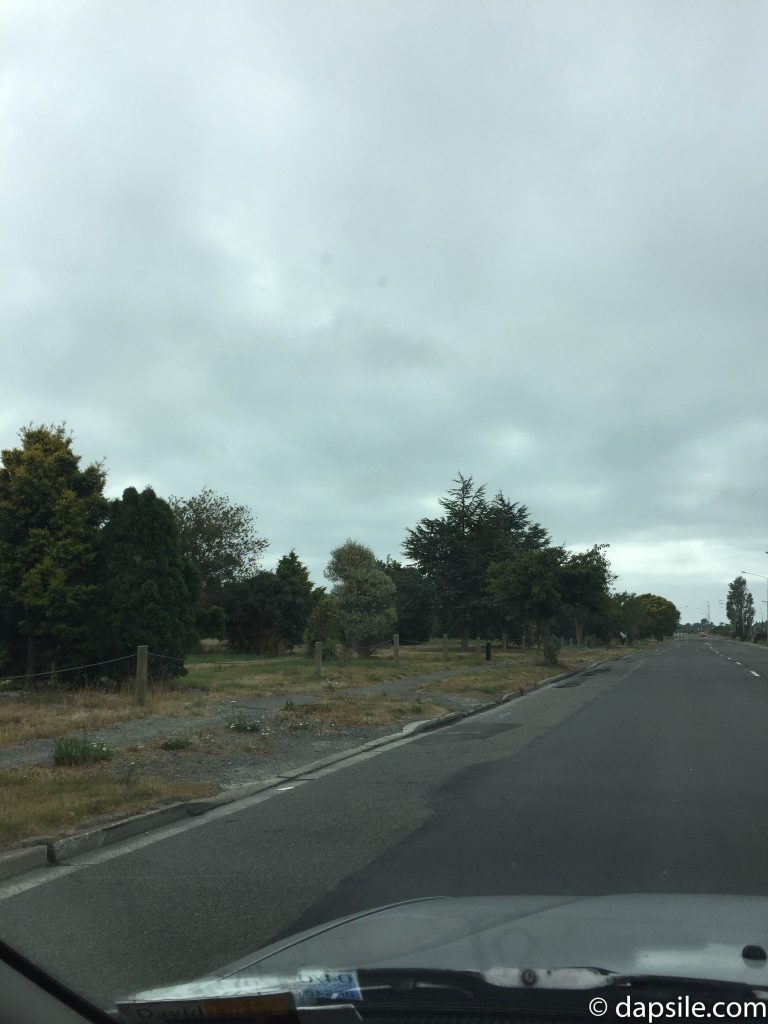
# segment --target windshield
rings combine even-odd
[[[765,354],[768,120],[767,8],[758,4],[288,0],[55,4],[13,0],[0,13],[1,330],[0,443],[0,940],[105,1010],[138,991],[248,972],[473,971],[567,972],[710,979],[768,989],[764,790],[768,770]]]

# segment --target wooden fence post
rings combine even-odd
[[[143,705],[146,700],[146,695],[148,671],[148,646],[141,645],[137,647],[136,686],[136,690],[135,695],[137,703]]]

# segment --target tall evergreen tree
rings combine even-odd
[[[116,658],[133,653],[138,645],[148,645],[151,654],[162,657],[150,660],[150,669],[153,674],[176,675],[184,673],[183,659],[195,642],[194,590],[196,578],[182,556],[174,517],[170,506],[148,487],[141,492],[130,486],[123,493],[122,498],[110,504],[108,521],[101,532],[99,565],[100,579],[100,607],[99,620],[102,658]]]
[[[396,629],[402,642],[427,641],[432,635],[434,623],[433,596],[432,588],[417,566],[403,564],[389,557],[386,562],[380,563],[380,567],[392,580],[396,589],[395,597],[397,618]]]
[[[545,547],[550,539],[545,529],[536,523],[531,523],[527,507],[510,501],[500,492],[490,501],[485,498],[485,486],[475,486],[472,479],[459,473],[446,497],[438,499],[445,513],[442,517],[422,519],[414,529],[407,531],[403,552],[414,561],[430,584],[434,595],[439,628],[462,636],[462,646],[467,647],[470,632],[499,632],[502,621],[498,611],[489,599],[486,580],[489,567],[496,562],[512,560],[520,553]]]
[[[296,645],[302,638],[313,605],[312,586],[307,570],[293,550],[281,558],[274,572],[261,571],[248,578],[231,581],[223,588],[222,597],[226,618],[226,633],[232,648],[245,652],[275,654]]]
[[[3,451],[0,472],[0,604],[3,610],[0,620],[5,631],[0,647],[4,649],[6,671],[17,672],[23,667],[28,677],[55,664],[78,661],[91,654],[91,616],[95,594],[93,576],[98,531],[108,508],[103,493],[105,475],[101,462],[82,468],[72,446],[73,439],[64,426],[28,426],[20,430],[21,447]]]
[[[289,553],[281,558],[276,566],[275,573],[280,589],[281,615],[281,629],[284,640],[291,648],[301,640],[313,607],[313,587],[307,568],[300,560],[293,548]]]

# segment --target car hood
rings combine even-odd
[[[484,971],[498,967],[540,968],[595,967],[622,974],[679,976],[737,982],[768,988],[768,960],[759,958],[759,949],[768,950],[768,898],[743,896],[622,894],[587,898],[559,896],[519,896],[424,898],[366,910],[293,935],[223,968],[218,974],[221,978],[259,974],[290,975],[308,966],[344,969],[407,967]]]
[[[318,998],[345,1001],[359,999],[358,973],[384,969],[480,972],[490,985],[521,989],[534,974],[536,988],[588,988],[609,984],[614,977],[687,979],[745,985],[762,997],[768,992],[768,897],[622,894],[596,897],[536,896],[430,897],[369,909],[305,930],[265,947],[199,980],[139,994],[119,1003],[126,1020],[145,1020],[147,1005],[168,1006],[167,1002],[242,997],[253,993],[292,992],[298,1005],[311,1005]]]

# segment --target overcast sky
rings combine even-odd
[[[619,589],[662,594],[680,606],[684,620],[722,616],[727,583],[744,569],[768,575],[768,5],[761,2],[535,2],[323,0],[41,2],[6,0],[0,18],[0,448],[14,447],[22,424],[68,422],[84,462],[105,458],[110,495],[150,483],[161,496],[188,496],[207,486],[251,507],[269,544],[266,568],[293,546],[319,584],[331,548],[351,537],[398,558],[406,529],[432,513],[458,471],[528,507],[556,542],[575,548],[608,542]],[[765,608],[766,582],[749,577],[758,612]]]

